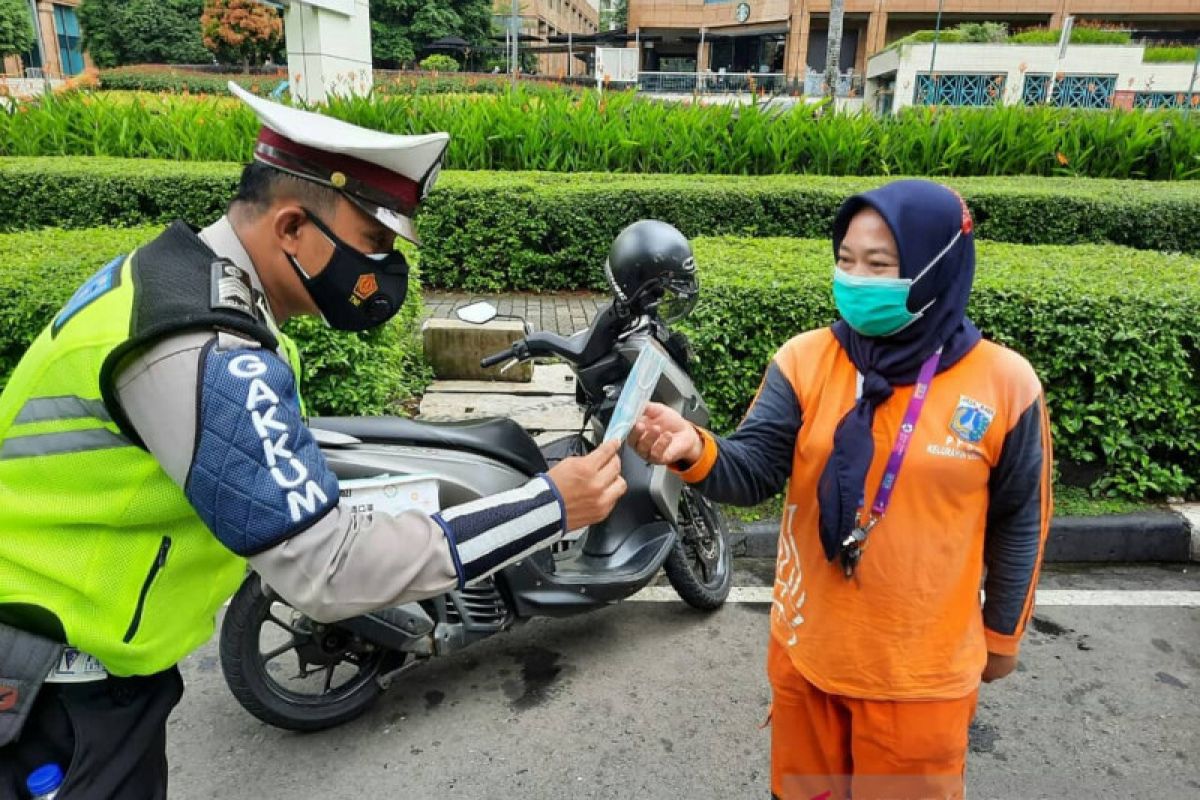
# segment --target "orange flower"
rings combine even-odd
[[[1069,162],[1068,158],[1061,152],[1056,152],[1056,158],[1061,166],[1068,166]]]

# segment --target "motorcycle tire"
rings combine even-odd
[[[264,587],[258,575],[251,572],[230,602],[223,621],[220,638],[220,662],[225,679],[235,698],[249,713],[272,726],[296,732],[313,732],[338,726],[359,716],[371,706],[383,691],[377,679],[382,672],[399,666],[404,655],[376,649],[366,657],[353,684],[348,690],[317,696],[295,694],[281,685],[272,674],[260,650],[260,629],[270,618],[272,605],[287,603]],[[292,641],[298,641],[294,632]]]
[[[664,570],[671,585],[684,602],[699,610],[715,610],[724,604],[732,585],[733,572],[728,523],[718,506],[690,487],[684,487],[681,497],[679,513],[679,535],[664,565]]]

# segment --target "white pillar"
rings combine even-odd
[[[284,17],[290,87],[293,97],[308,103],[320,103],[330,94],[367,94],[373,85],[373,65],[371,49],[369,0],[286,0],[287,6]]]

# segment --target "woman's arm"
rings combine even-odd
[[[755,505],[782,491],[791,472],[796,439],[801,423],[801,410],[794,388],[774,361],[768,368],[757,397],[737,431],[729,437],[720,437],[691,425],[673,411],[663,406],[653,405],[635,429],[631,442],[640,454],[650,462],[671,465],[685,481],[695,484],[700,491],[714,501],[736,505]]]

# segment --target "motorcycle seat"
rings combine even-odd
[[[330,431],[353,437],[365,443],[391,444],[465,451],[489,457],[532,476],[547,471],[548,465],[536,442],[519,424],[508,418],[498,418],[452,422],[422,422],[398,417],[383,416],[379,417],[318,417],[310,419],[309,428]]]

